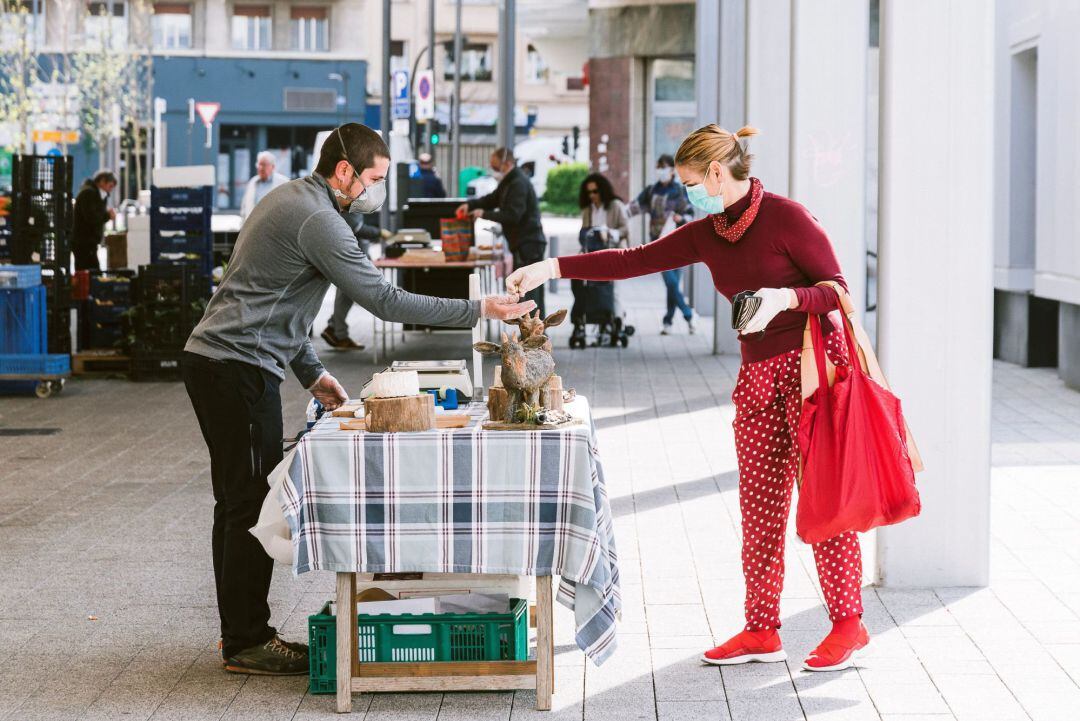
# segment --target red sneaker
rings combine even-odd
[[[704,653],[701,658],[702,663],[714,665],[734,665],[752,662],[777,662],[786,660],[787,656],[783,649],[779,632],[773,628],[759,631],[744,630],[721,645]]]
[[[819,672],[843,670],[852,666],[854,653],[868,645],[870,638],[868,631],[858,616],[834,623],[832,631],[810,655],[805,661],[803,667],[806,671]]]

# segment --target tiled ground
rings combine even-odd
[[[569,613],[557,609],[557,693],[550,719],[659,719],[820,719],[918,721],[925,719],[1080,719],[1080,450],[1080,394],[1065,390],[1052,372],[996,366],[992,586],[986,589],[932,589],[906,592],[866,589],[867,622],[876,638],[858,670],[811,677],[797,664],[827,628],[806,547],[790,543],[783,631],[792,662],[721,670],[699,666],[696,656],[740,627],[741,603],[735,461],[729,422],[737,359],[710,356],[708,334],[658,336],[662,285],[652,277],[624,285],[622,294],[640,331],[627,350],[558,351],[563,378],[593,400],[616,521],[626,605],[617,654],[600,669],[587,664],[571,642]],[[58,428],[51,436],[0,437],[0,717],[11,719],[332,719],[332,697],[306,695],[304,679],[241,678],[219,668],[209,548],[210,507],[207,457],[180,384],[74,381],[58,400],[0,399],[0,427]],[[369,719],[518,719],[536,716],[531,692],[497,694],[393,695],[359,698],[354,716]],[[271,594],[275,621],[291,639],[305,636],[305,619],[334,592],[329,573],[295,578],[279,567]],[[463,356],[467,348],[464,336],[411,339],[397,357]],[[353,390],[373,371],[368,354],[326,354],[330,367]],[[305,397],[294,381],[285,384],[286,428],[299,426]],[[356,310],[356,328],[370,328]]]

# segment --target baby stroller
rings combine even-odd
[[[628,347],[629,336],[634,334],[634,327],[625,324],[616,298],[614,281],[585,281],[573,279],[571,285],[574,301],[571,311],[573,329],[570,339],[570,348],[584,348],[589,345],[594,346]],[[593,227],[582,229],[579,238],[582,254],[611,247],[609,229]],[[587,329],[588,325],[595,325],[597,330],[594,340],[589,344]]]

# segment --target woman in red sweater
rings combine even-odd
[[[846,286],[834,252],[824,230],[801,204],[765,191],[757,178],[748,177],[752,159],[741,140],[758,132],[747,126],[733,134],[711,123],[685,138],[676,155],[676,169],[686,187],[691,202],[706,215],[645,246],[548,259],[517,270],[506,280],[509,291],[523,294],[552,278],[616,280],[656,273],[702,261],[710,269],[716,289],[729,299],[742,290],[755,290],[763,302],[740,336],[743,360],[733,398],[736,409],[734,428],[740,474],[739,493],[743,535],[742,562],[746,586],[744,630],[702,656],[704,663],[719,665],[786,660],[780,637],[779,599],[783,581],[785,532],[793,485],[798,473],[797,429],[801,409],[800,352],[807,313],[824,314],[837,307],[834,291],[814,285],[828,279]],[[861,555],[857,535],[848,532],[812,547],[833,629],[803,663],[808,671],[838,670],[852,666],[852,653],[869,643],[869,635],[861,620]],[[827,337],[827,353],[838,366],[848,363],[844,343],[837,333]],[[833,328],[823,318],[823,330],[829,335]]]

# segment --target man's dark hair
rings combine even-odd
[[[118,177],[111,171],[107,170],[101,170],[93,176],[92,183],[95,185],[99,185],[104,182],[105,183],[118,184]]]
[[[380,134],[367,126],[357,123],[347,123],[335,129],[325,140],[322,146],[315,172],[326,178],[333,177],[338,162],[345,160],[352,164],[358,174],[373,166],[376,158],[390,158],[390,151]]]
[[[579,207],[583,209],[587,207],[592,203],[587,190],[588,184],[595,183],[600,194],[601,206],[605,209],[609,208],[611,202],[616,199],[622,200],[615,193],[612,185],[608,179],[603,174],[597,173],[592,173],[585,178],[580,187],[579,196]]]
[[[492,156],[497,156],[499,159],[501,164],[505,164],[507,161],[516,162],[516,159],[514,155],[513,150],[504,146],[496,148],[492,153]]]
[[[675,162],[673,156],[669,154],[662,154],[657,161],[657,167],[666,167],[675,168]]]

